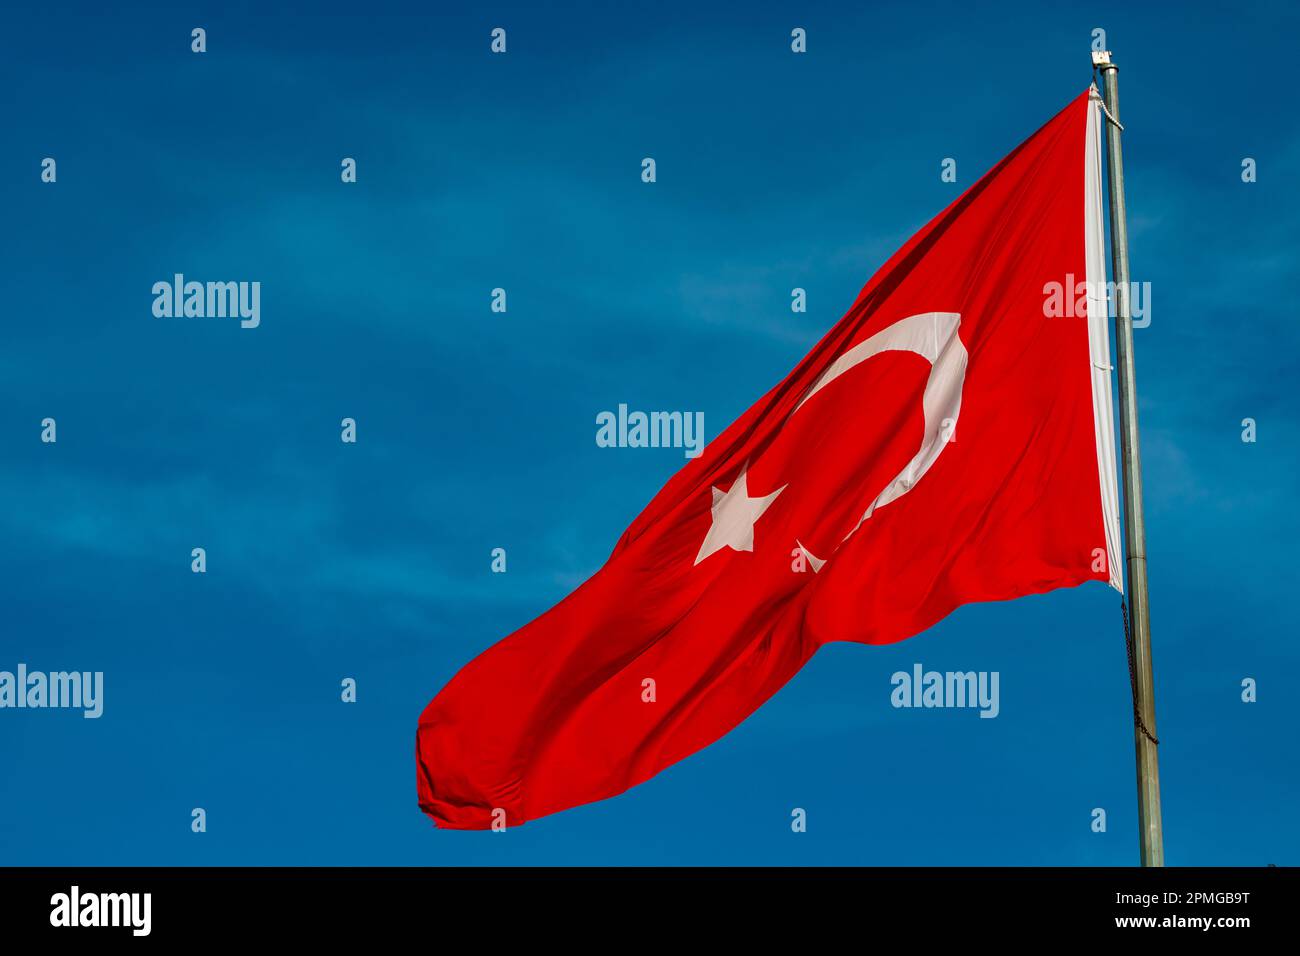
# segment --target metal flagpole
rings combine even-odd
[[[1142,866],[1164,866],[1147,576],[1131,308],[1131,295],[1117,81],[1118,69],[1107,52],[1093,52],[1093,65],[1101,72],[1105,112],[1112,270],[1115,293],[1115,322],[1127,566],[1127,592],[1132,614],[1128,637],[1135,702],[1135,736],[1141,852]]]

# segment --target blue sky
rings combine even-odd
[[[0,33],[6,132],[0,163],[5,341],[0,353],[1,668],[104,670],[105,714],[0,710],[0,864],[1128,864],[1137,860],[1131,710],[1117,596],[1100,584],[1004,604],[964,607],[931,631],[894,647],[830,646],[732,735],[625,795],[498,834],[436,831],[416,806],[413,729],[422,706],[473,655],[553,604],[603,563],[620,532],[683,461],[680,449],[598,449],[593,416],[617,407],[703,410],[710,438],[795,365],[896,246],[1088,84],[1091,30],[1103,27],[1120,69],[1134,279],[1152,282],[1152,325],[1137,334],[1167,861],[1173,864],[1294,864],[1300,854],[1295,628],[1297,280],[1299,141],[1289,68],[1300,17],[1285,4],[1198,5],[858,4],[442,5],[378,3],[359,5],[169,4],[11,9]],[[889,675],[918,662],[937,670],[1000,670],[1001,715],[891,709]],[[151,285],[173,275],[262,282],[262,326],[153,318]],[[508,54],[488,54],[489,30],[508,30]],[[508,549],[508,574],[489,573],[491,548]],[[338,441],[343,416],[358,420],[358,444]],[[358,183],[339,183],[343,156],[358,159]],[[939,181],[942,158],[958,159],[957,186]],[[58,419],[58,444],[39,442],[43,417]],[[190,53],[192,27],[208,29],[208,53]],[[358,680],[358,703],[340,703],[339,680]],[[789,52],[794,26],[808,30],[808,54]],[[208,549],[208,573],[189,572],[194,546]],[[43,157],[57,158],[58,183],[39,182]],[[642,157],[657,158],[658,183],[640,182]],[[808,313],[789,311],[794,286],[808,289]],[[1243,677],[1259,681],[1258,703],[1239,701]],[[509,290],[506,315],[487,308],[496,286]],[[1259,182],[1241,183],[1242,157],[1258,160]],[[808,833],[790,832],[791,808],[808,811]],[[191,808],[207,810],[208,833],[190,832]],[[1092,808],[1108,810],[1107,833],[1090,832]],[[1242,418],[1258,420],[1258,442],[1240,441]]]

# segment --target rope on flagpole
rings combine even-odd
[[[1112,115],[1100,93],[1096,68],[1094,66],[1092,89],[1103,112],[1109,122],[1122,132],[1124,131],[1124,126]]]
[[[1135,648],[1125,599],[1121,597],[1121,606],[1133,704],[1133,712],[1134,722],[1143,735],[1155,745],[1159,746],[1159,741],[1148,729],[1140,712],[1136,674],[1135,657]]]

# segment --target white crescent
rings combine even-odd
[[[959,335],[960,313],[928,312],[903,318],[843,353],[819,376],[792,412],[791,416],[831,382],[862,362],[887,351],[910,351],[932,363],[922,400],[925,423],[924,434],[920,449],[902,470],[868,506],[862,516],[843,540],[847,540],[877,509],[907,493],[933,465],[953,437],[960,412],[968,355]],[[796,541],[815,571],[819,571],[826,559],[819,559]]]

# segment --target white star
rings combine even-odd
[[[712,524],[694,563],[698,564],[710,555],[726,547],[739,551],[754,551],[754,524],[787,485],[763,497],[751,498],[747,489],[747,463],[727,492],[722,492],[716,487],[712,488]]]

